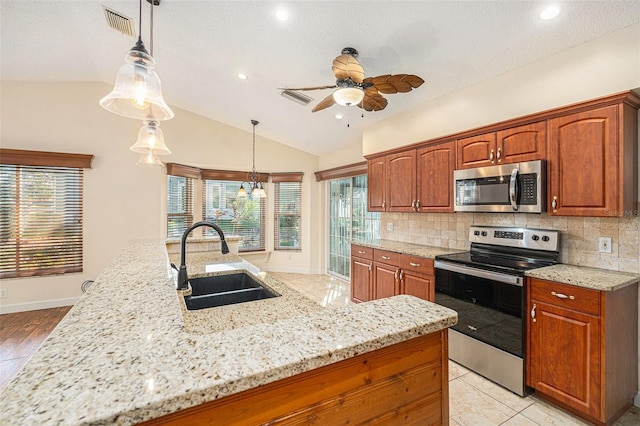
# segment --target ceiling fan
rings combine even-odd
[[[389,74],[365,78],[363,68],[357,60],[358,52],[355,48],[346,47],[342,50],[342,54],[334,59],[332,69],[336,78],[336,85],[298,88],[288,88],[283,90],[301,91],[316,90],[334,88],[339,88],[321,101],[313,108],[312,112],[320,111],[337,103],[346,106],[356,105],[367,111],[378,111],[384,109],[389,103],[381,94],[406,93],[422,85],[425,81],[416,75],[408,74]]]

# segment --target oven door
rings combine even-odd
[[[458,315],[458,323],[451,328],[465,335],[520,358],[524,358],[524,325],[523,314],[524,308],[523,277],[483,270],[462,265],[436,260],[435,265],[435,302],[456,311]]]

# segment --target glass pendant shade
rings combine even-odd
[[[100,106],[114,113],[135,119],[160,121],[173,118],[174,113],[165,102],[162,95],[160,79],[153,69],[156,61],[150,56],[140,39],[125,57],[125,64],[120,67],[113,90],[106,96],[100,100]]]
[[[252,190],[252,192],[251,194],[253,198],[259,198],[260,196],[260,187],[259,189],[258,185],[255,185]]]
[[[136,165],[151,166],[162,166],[164,165],[158,158],[155,153],[151,150],[147,150],[143,153],[141,153],[140,157],[136,164]]]
[[[246,197],[247,195],[247,194],[243,186],[244,182],[241,185],[239,190],[237,194],[237,197]]]
[[[354,87],[348,87],[344,88],[340,88],[333,93],[333,97],[335,102],[340,105],[345,106],[357,105],[361,102],[364,96],[364,92],[362,89]]]
[[[260,187],[259,194],[260,198],[266,198],[266,192],[261,183],[260,182]]]
[[[166,145],[164,140],[164,136],[159,123],[155,121],[145,121],[143,126],[139,129],[138,136],[136,143],[130,147],[131,151],[139,153],[145,153],[150,150],[156,155],[169,155],[171,152]]]

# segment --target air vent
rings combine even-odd
[[[103,5],[103,9],[108,26],[113,29],[125,35],[135,38],[136,36],[135,34],[134,23],[132,19]]]
[[[295,102],[304,105],[310,104],[309,103],[314,99],[301,93],[291,90],[283,90],[281,93],[282,96]]]

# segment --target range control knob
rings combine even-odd
[[[480,231],[476,230],[475,232],[474,230],[474,235],[477,236],[481,235],[480,234]]]
[[[534,234],[532,237],[532,240],[537,241],[539,240],[539,236]]]
[[[482,231],[481,234],[483,236],[487,236],[487,232],[486,231]]]
[[[546,236],[542,236],[542,241],[547,242],[551,239],[549,237],[545,235]]]

